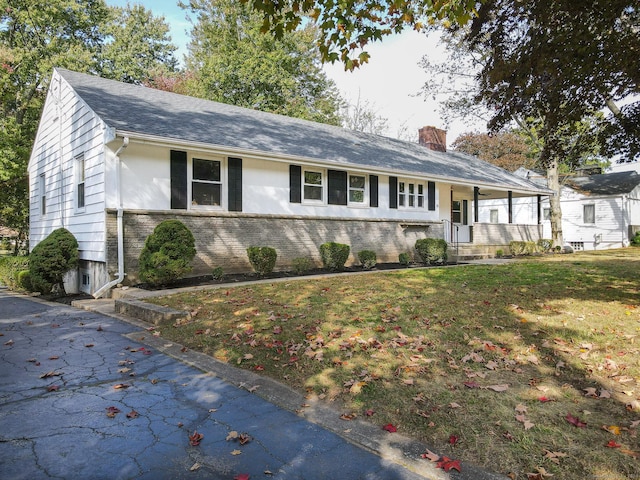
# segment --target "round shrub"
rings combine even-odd
[[[377,265],[377,261],[376,252],[369,250],[365,250],[358,252],[358,258],[363,268],[368,270],[373,268]]]
[[[274,269],[277,258],[277,253],[275,249],[271,247],[262,247],[252,246],[247,249],[247,254],[250,262],[254,270],[258,275],[262,276],[270,274]]]
[[[18,287],[24,290],[28,291],[32,291],[33,287],[31,281],[30,274],[29,270],[22,270],[18,272],[16,279]]]
[[[313,263],[309,258],[305,257],[297,257],[292,260],[292,267],[294,272],[299,275],[303,274],[307,272],[313,268]]]
[[[320,253],[323,265],[326,268],[333,271],[339,271],[343,269],[350,252],[350,247],[347,245],[334,242],[328,242],[320,245]]]
[[[630,244],[633,246],[640,246],[640,231],[637,231],[634,236],[631,240]]]
[[[152,285],[166,285],[181,278],[192,269],[191,263],[196,253],[195,240],[190,230],[181,222],[177,220],[165,220],[156,226],[152,234],[148,236],[139,258],[139,275],[141,280]]]
[[[78,266],[79,256],[77,241],[71,232],[64,228],[56,229],[47,237],[34,247],[29,257],[29,268],[30,278],[33,290],[47,295],[55,288],[64,293],[63,279],[65,274]]]
[[[218,281],[223,279],[224,277],[224,271],[222,267],[218,266],[212,269],[212,276],[213,280],[217,280]]]
[[[404,266],[408,266],[409,265],[411,260],[410,257],[409,253],[404,252],[399,254],[399,263]]]
[[[23,256],[5,256],[0,258],[0,284],[3,284],[10,289],[14,289],[18,287],[17,275],[21,271],[29,268],[29,257]]]
[[[424,238],[416,241],[415,248],[423,263],[428,264],[432,264],[440,262],[445,264],[447,260],[447,244],[445,240],[432,238]]]

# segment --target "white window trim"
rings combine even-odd
[[[583,204],[583,224],[586,225],[595,225],[596,223],[596,206],[593,202],[589,204]],[[586,207],[592,207],[593,211],[593,221],[587,221],[586,216]]]
[[[490,209],[490,223],[494,224],[498,224],[499,222],[499,209]],[[495,222],[494,219],[494,214],[495,216]]]
[[[46,177],[45,173],[41,173],[38,177],[38,210],[42,218],[46,216]]]
[[[347,172],[347,204],[349,207],[360,208],[369,208],[369,176],[363,173],[353,172]],[[350,194],[352,189],[350,185],[350,177],[353,176],[364,177],[364,189],[353,189],[357,191],[363,190],[363,202],[352,202],[350,199]]]
[[[74,197],[75,211],[78,213],[83,213],[86,208],[86,160],[84,153],[79,154],[74,157],[75,181],[75,193]],[[83,186],[83,206],[79,206],[79,198],[80,184],[84,185]]]
[[[323,206],[327,205],[327,201],[328,177],[326,169],[310,167],[302,167],[301,172],[301,196],[302,204],[319,206]],[[305,196],[305,182],[306,172],[318,173],[322,174],[321,175],[322,200],[306,199]],[[317,187],[318,185],[309,184],[309,186],[313,186]]]
[[[427,210],[428,206],[428,183],[425,181],[420,181],[403,178],[398,178],[398,184],[397,201],[398,209],[403,210]],[[401,205],[400,196],[405,194],[405,204]],[[414,206],[409,205],[410,201],[409,200],[410,195],[414,197]],[[401,192],[401,184],[405,184],[405,193]],[[414,186],[413,194],[410,194],[410,184]],[[419,206],[419,198],[422,197],[422,206]],[[419,186],[422,186],[422,194],[419,194]]]
[[[188,197],[188,210],[201,210],[217,211],[226,210],[228,201],[227,194],[228,183],[227,165],[226,158],[203,155],[190,155],[188,159],[188,163],[187,167],[188,171],[187,193]],[[193,178],[193,158],[200,160],[215,161],[220,162],[220,197],[220,205],[205,205],[193,204],[193,199],[192,195],[193,191],[193,182],[212,183],[218,183],[198,180]]]

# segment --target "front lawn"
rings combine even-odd
[[[637,432],[640,421],[640,248],[538,257],[496,266],[470,265],[299,280],[211,290],[153,299],[154,303],[197,313],[191,323],[160,328],[161,336],[240,367],[268,375],[304,393],[333,404],[346,419],[356,416],[382,426],[392,424],[401,433],[428,443],[438,453],[520,479],[553,476],[563,479],[601,478],[608,480],[640,478],[640,450]]]

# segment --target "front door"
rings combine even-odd
[[[469,209],[468,208],[470,202],[466,199],[455,198],[453,192],[451,192],[451,229],[452,227],[451,237],[453,242],[468,243],[471,241],[471,236],[468,218]]]

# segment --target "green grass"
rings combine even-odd
[[[604,478],[611,480],[640,477],[637,423],[640,418],[640,335],[640,248],[602,252],[536,257],[500,266],[474,265],[346,276],[219,289],[155,299],[155,303],[198,312],[188,324],[160,328],[161,336],[235,365],[272,377],[310,396],[332,403],[338,410],[383,425],[393,423],[399,432],[423,441],[441,454],[475,463],[490,470],[523,478],[542,469],[562,479]],[[588,424],[580,429],[564,420],[568,413]],[[618,436],[602,428],[612,426],[620,428]],[[461,440],[453,447],[448,441],[452,434]],[[550,460],[548,452],[567,454]],[[598,398],[584,395],[594,388]],[[605,447],[613,440],[620,448]],[[534,425],[526,430],[524,420]]]

